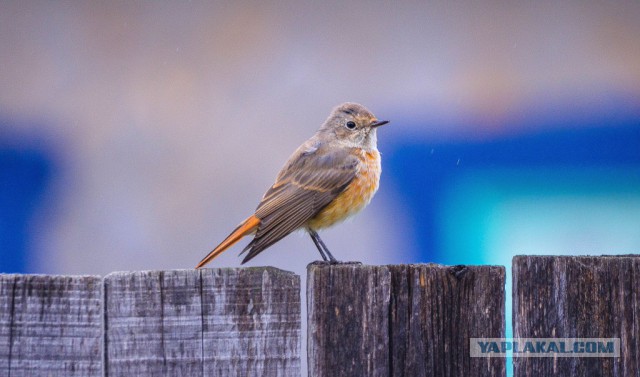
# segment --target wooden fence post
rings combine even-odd
[[[301,327],[300,277],[290,272],[269,268],[202,269],[203,313],[203,336],[204,368],[206,376],[231,376],[300,377],[301,373],[300,357]]]
[[[166,376],[183,375],[193,376],[202,375],[202,318],[200,272],[196,270],[172,271],[117,272],[105,276],[105,321],[106,355],[105,366],[106,376],[139,376],[162,375]]]
[[[229,269],[182,270],[113,273],[105,277],[87,276],[0,275],[0,376],[22,376],[211,376],[223,375],[300,377],[300,277],[294,274],[273,268],[239,268]]]
[[[514,376],[614,376],[619,377],[640,376],[640,256],[602,256],[598,257],[546,256],[516,256],[513,260],[513,315],[514,337],[541,338],[620,338],[621,352],[619,358],[603,357],[546,357],[514,358]]]
[[[470,358],[470,337],[504,337],[504,267],[486,266],[449,267],[436,265],[363,266],[358,264],[333,264],[315,263],[308,266],[308,354],[309,376],[317,377],[328,376],[505,376],[505,362],[504,358]]]
[[[216,269],[114,273],[105,277],[106,376],[161,375],[188,376],[300,376],[300,278],[292,273],[272,268],[225,268]]]
[[[0,275],[0,375],[5,376],[102,376],[102,278],[98,276]]]

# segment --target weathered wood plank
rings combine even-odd
[[[392,266],[392,272],[394,277],[392,309],[393,359],[392,371],[394,376],[421,375],[432,376],[503,376],[506,372],[505,360],[501,358],[470,358],[470,338],[495,337],[503,337],[505,329],[504,295],[505,269],[501,266],[458,266],[452,267],[429,264],[425,265]]]
[[[640,376],[640,256],[625,256],[574,257],[570,256],[516,256],[513,260],[513,315],[514,337],[559,338],[621,338],[621,358],[602,357],[514,358],[514,377],[529,376]]]
[[[386,266],[364,266],[357,264],[346,264],[332,265],[321,263],[315,263],[308,266],[307,298],[308,330],[308,362],[309,376],[389,376],[389,320],[391,292],[391,273]]]
[[[268,376],[299,377],[301,373],[300,366],[300,278],[295,274],[273,268],[232,268],[227,269],[202,269],[203,336],[204,370],[206,376]]]
[[[202,318],[200,273],[196,270],[175,270],[171,271],[119,272],[110,274],[105,277],[105,316],[106,360],[105,371],[107,376],[145,376],[150,375],[177,376],[185,375],[194,376],[202,375]]]
[[[106,376],[156,375],[174,376],[300,376],[300,281],[297,275],[272,268],[239,268],[235,269],[217,269],[113,273],[105,277]]]
[[[101,278],[95,276],[0,275],[0,376],[102,376],[102,291]]]
[[[470,337],[504,337],[504,267],[490,266],[450,267],[434,265],[363,266],[355,264],[333,265],[316,263],[308,266],[308,363],[310,376],[501,376],[505,375],[505,360],[500,358],[471,358],[469,349]]]

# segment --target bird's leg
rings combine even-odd
[[[308,229],[309,234],[321,255],[324,261],[328,261],[332,263],[336,263],[337,261],[330,252],[327,247],[324,243],[320,238],[318,234],[318,233],[311,229]]]
[[[320,254],[323,259],[325,262],[328,261],[327,257],[326,257],[322,248],[318,242],[318,240],[313,236],[313,232],[312,234],[311,231],[309,233]]]
[[[332,255],[328,248],[320,238],[319,235],[316,234],[316,236],[321,246],[323,247],[324,251],[328,257],[330,262],[332,263],[336,263],[338,262],[336,258]]]

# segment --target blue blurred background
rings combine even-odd
[[[322,234],[336,257],[373,264],[423,262],[509,265],[514,254],[623,254],[640,252],[640,3],[635,1],[608,3],[584,2],[379,3],[361,2],[195,3],[2,1],[0,11],[0,272],[102,274],[120,270],[191,268],[253,210],[289,154],[321,125],[333,106],[345,101],[360,102],[391,123],[378,132],[384,170],[379,194],[360,216]],[[249,265],[273,265],[305,275],[305,264],[319,257],[308,236],[289,236],[252,261]],[[216,260],[211,266],[239,266],[238,247]]]

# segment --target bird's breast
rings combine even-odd
[[[368,151],[360,149],[357,152],[359,161],[356,175],[347,188],[325,207],[314,217],[308,221],[307,226],[313,229],[318,229],[328,227],[349,217],[357,213],[365,207],[371,200],[378,189],[381,170],[381,160],[379,152],[376,149]]]

